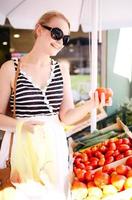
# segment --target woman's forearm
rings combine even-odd
[[[14,131],[16,127],[17,120],[11,117],[7,116],[3,114],[0,114],[0,129],[5,130],[7,129],[11,129],[11,131]]]
[[[64,122],[66,124],[70,125],[75,123],[80,120],[84,117],[96,107],[96,106],[92,100],[87,100],[89,101],[85,101],[85,103],[79,106],[69,110],[62,116],[61,117],[62,122]]]

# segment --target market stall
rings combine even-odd
[[[98,130],[91,134],[91,133],[77,137],[73,139],[71,144],[73,148],[73,153],[71,150],[73,165],[72,184],[71,188],[72,192],[72,200],[113,200],[117,199],[122,200],[132,200],[132,134],[127,127],[118,117],[117,122],[103,129]]]

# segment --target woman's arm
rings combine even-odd
[[[0,70],[0,128],[5,130],[6,129],[10,128],[13,132],[16,126],[16,120],[13,118],[6,115],[6,113],[8,105],[11,92],[11,90],[13,82],[15,75],[15,71],[14,66],[12,61],[7,61],[7,62],[3,64]]]
[[[95,108],[99,107],[99,103],[98,94],[96,91],[94,94],[93,93],[91,99],[84,102],[85,103],[78,107],[76,107],[74,106],[73,97],[72,98],[71,82],[70,77],[69,70],[66,66],[64,67],[61,66],[62,76],[63,74],[64,86],[64,95],[63,100],[60,111],[60,117],[61,121],[65,123],[66,124],[73,124],[80,120],[87,115],[87,113],[92,111]],[[101,103],[103,107],[105,104],[105,98],[103,94],[102,93]]]

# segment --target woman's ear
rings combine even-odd
[[[36,24],[35,29],[36,37],[40,36],[42,31],[42,28],[40,24]]]

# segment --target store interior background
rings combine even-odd
[[[57,56],[56,59],[70,67],[71,81],[72,85],[72,89],[74,101],[76,103],[82,100],[85,100],[89,98],[88,93],[91,87],[91,68],[90,64],[91,54],[91,49],[90,51],[91,46],[90,33],[86,33],[82,32],[81,27],[80,27],[78,32],[71,32],[71,39],[68,46],[63,49]],[[114,93],[113,99],[113,103],[112,107],[107,108],[106,111],[109,115],[118,111],[123,103],[128,99],[130,100],[132,97],[132,83],[128,79],[118,75],[113,72],[114,64],[115,57],[119,34],[120,30],[111,30],[107,31],[102,31],[102,43],[98,43],[98,86],[111,87]],[[5,26],[0,26],[0,66],[7,60],[11,58],[19,57],[25,54],[30,51],[33,45],[34,39],[32,30],[13,29],[7,20]]]

